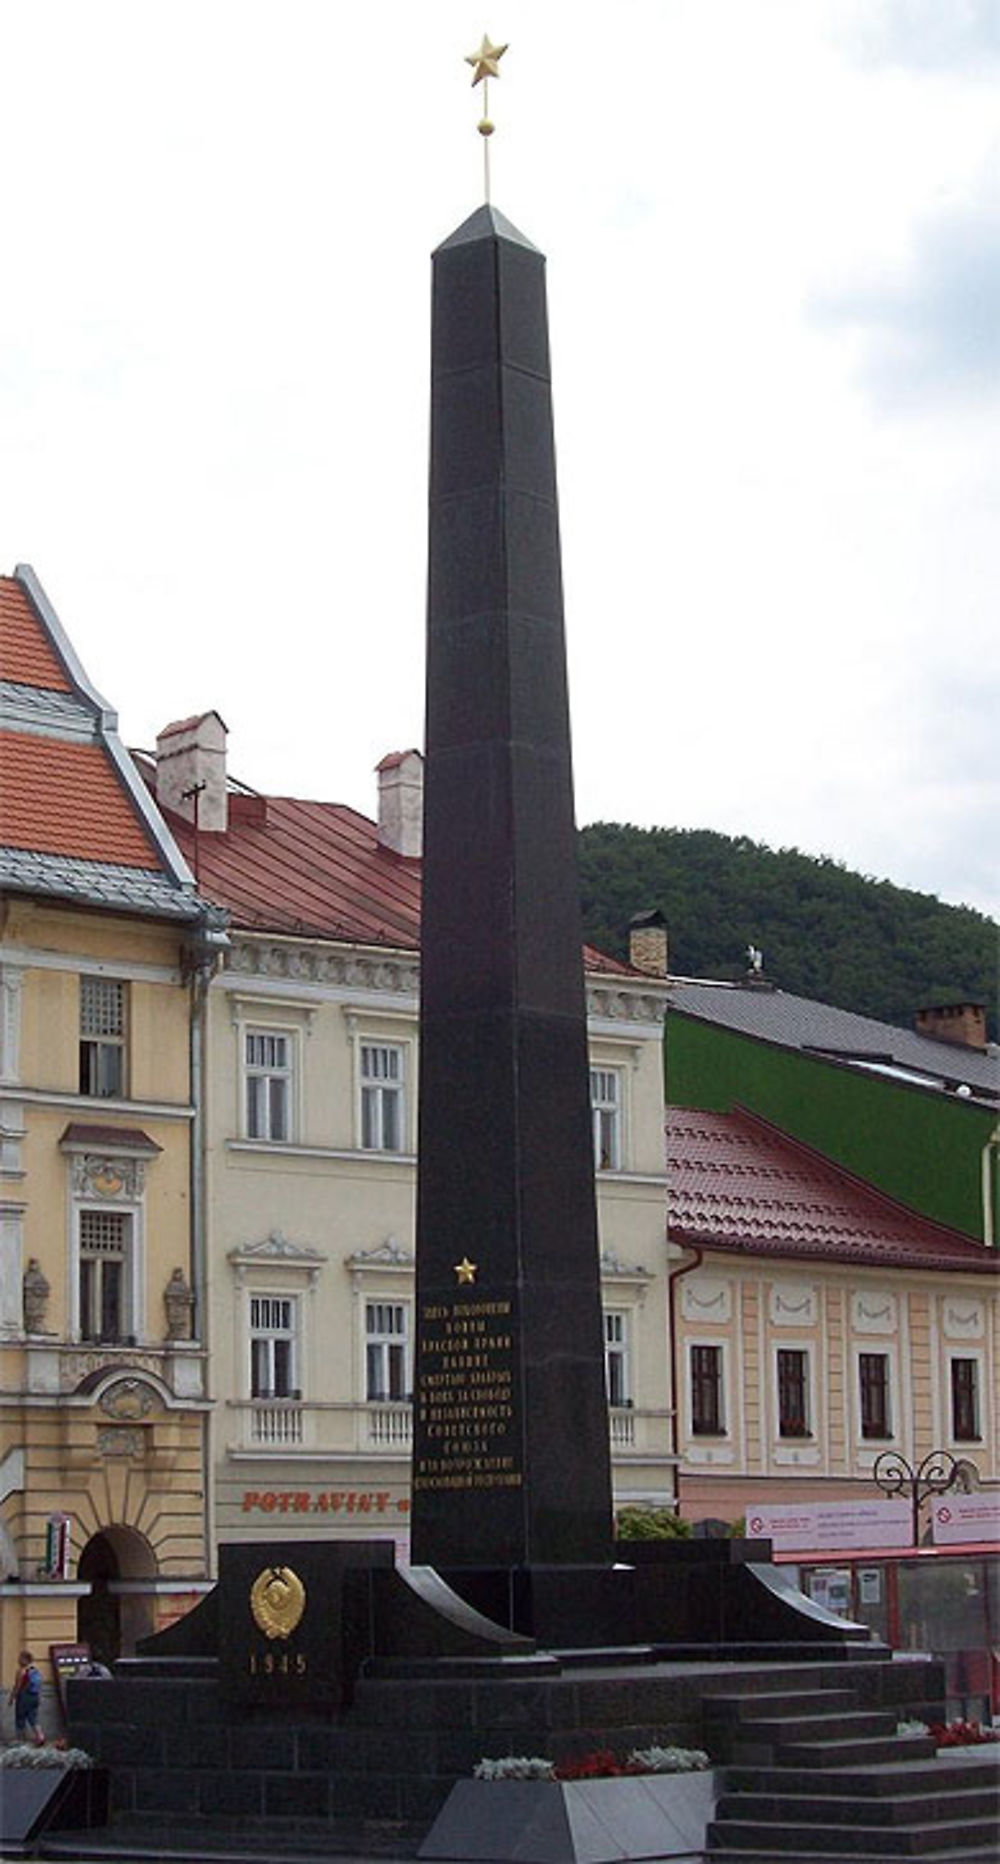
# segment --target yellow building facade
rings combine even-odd
[[[205,1347],[197,1099],[204,983],[223,935],[218,916],[205,912],[179,851],[149,803],[117,736],[113,714],[93,690],[33,574],[21,569],[0,581],[0,855],[3,889],[0,932],[0,1674],[9,1674],[22,1645],[43,1658],[50,1645],[82,1640],[107,1662],[196,1597],[208,1574],[206,1451],[208,1395]]]

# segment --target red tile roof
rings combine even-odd
[[[742,1108],[728,1114],[670,1107],[667,1125],[668,1231],[674,1242],[747,1255],[851,1263],[874,1267],[939,1269],[997,1274],[1000,1255],[960,1233],[914,1213]]]
[[[419,939],[420,866],[378,845],[374,824],[347,806],[287,798],[229,795],[229,829],[195,836],[190,824],[174,815],[167,817],[182,851],[195,869],[199,894],[230,910],[235,926],[415,949]]]
[[[0,576],[0,679],[38,687],[46,690],[66,692],[71,691],[71,684],[24,586],[15,578]]]
[[[421,870],[419,861],[399,855],[379,844],[375,823],[346,805],[230,792],[228,830],[195,834],[189,821],[165,810],[172,832],[195,873],[200,895],[229,910],[235,927],[417,950],[420,933]],[[639,975],[614,959],[585,947],[587,969],[630,979]],[[137,761],[148,782],[154,777],[150,760],[137,753]]]
[[[157,869],[161,863],[102,746],[0,730],[0,844],[10,848],[149,869]]]

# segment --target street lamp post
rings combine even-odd
[[[913,1546],[920,1545],[920,1508],[928,1496],[944,1494],[955,1486],[960,1476],[960,1465],[948,1451],[931,1450],[915,1468],[897,1451],[891,1450],[880,1453],[873,1467],[873,1480],[886,1495],[908,1494],[911,1499]]]

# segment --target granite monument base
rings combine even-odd
[[[646,1646],[665,1655],[682,1650],[720,1658],[773,1647],[777,1655],[812,1646],[843,1651],[873,1643],[868,1627],[846,1621],[808,1599],[782,1570],[769,1562],[770,1542],[720,1539],[708,1541],[618,1542],[615,1563],[607,1566],[537,1566],[512,1569],[453,1567],[443,1575],[451,1589],[489,1619],[534,1640],[538,1646],[561,1651]]]
[[[543,1676],[515,1661],[491,1661],[485,1674],[452,1675],[439,1665],[434,1679],[359,1676],[351,1706],[282,1710],[231,1700],[221,1688],[218,1664],[206,1659],[139,1659],[118,1664],[112,1681],[73,1680],[67,1688],[70,1737],[111,1770],[114,1829],[157,1838],[167,1824],[207,1850],[252,1823],[262,1844],[272,1834],[276,1853],[303,1837],[361,1857],[385,1850],[413,1857],[457,1783],[469,1782],[479,1759],[541,1754],[559,1764],[607,1747],[619,1754],[659,1744],[706,1748],[713,1760],[719,1748],[707,1714],[706,1699],[774,1695],[774,1665],[647,1660],[607,1665],[554,1659]],[[846,1662],[823,1659],[781,1665],[780,1690],[851,1689],[860,1708],[931,1720],[943,1715],[944,1666],[926,1661],[892,1663],[876,1656]],[[502,1795],[508,1782],[489,1787]]]

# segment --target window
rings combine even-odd
[[[295,1386],[296,1370],[296,1303],[293,1298],[255,1295],[250,1297],[250,1374],[251,1396],[259,1399],[298,1398],[300,1394]]]
[[[126,986],[123,982],[97,977],[84,976],[80,980],[79,1090],[81,1094],[104,1098],[124,1096],[125,1091]]]
[[[690,1351],[691,1413],[692,1433],[696,1435],[722,1435],[725,1431],[723,1400],[723,1348],[719,1345],[691,1345]]]
[[[245,1032],[246,1127],[248,1138],[283,1142],[290,1137],[292,1072],[291,1039],[287,1034],[257,1030]]]
[[[130,1227],[130,1217],[118,1212],[83,1210],[80,1215],[78,1269],[79,1279],[79,1327],[81,1339],[92,1342],[123,1342],[129,1333],[130,1291],[128,1286]]]
[[[604,1311],[606,1384],[608,1404],[613,1407],[624,1407],[631,1404],[628,1341],[628,1316],[623,1311]]]
[[[621,1164],[621,1077],[618,1069],[590,1068],[590,1089],[595,1159],[597,1170],[618,1170]]]
[[[361,1047],[361,1144],[364,1149],[398,1152],[404,1150],[404,1091],[403,1050],[399,1045],[363,1043]]]
[[[801,1438],[810,1435],[808,1397],[808,1355],[804,1349],[777,1349],[778,1418],[779,1436],[787,1438]]]
[[[952,1437],[954,1441],[978,1441],[981,1435],[979,1419],[978,1380],[978,1362],[975,1358],[953,1357],[951,1363]]]
[[[859,1376],[861,1428],[862,1439],[882,1439],[892,1436],[891,1421],[888,1354],[882,1353],[860,1353],[859,1358]]]
[[[409,1397],[407,1359],[407,1308],[405,1303],[377,1301],[369,1301],[366,1306],[366,1395],[369,1402],[403,1402]]]

